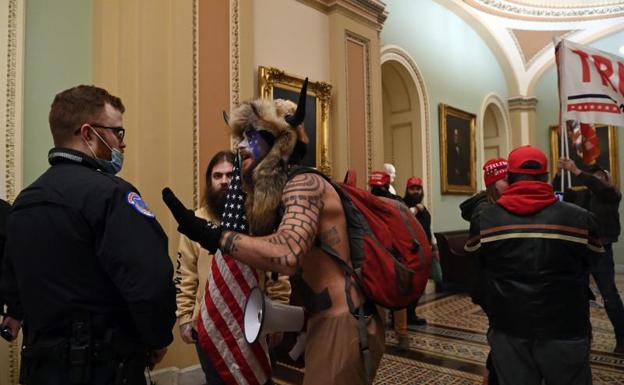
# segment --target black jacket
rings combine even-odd
[[[508,211],[499,204],[489,206],[474,216],[471,222],[470,237],[465,250],[474,254],[485,277],[484,307],[489,316],[490,326],[509,335],[526,338],[564,338],[585,337],[589,335],[588,268],[591,259],[596,258],[604,251],[597,236],[597,227],[593,214],[575,205],[557,201],[530,215],[518,215]]]
[[[462,218],[467,221],[470,222],[473,215],[479,213],[482,209],[486,207],[490,204],[487,199],[487,195],[485,189],[475,194],[469,198],[463,201],[460,205],[460,210]]]
[[[147,348],[156,349],[167,346],[173,341],[172,328],[175,322],[175,289],[172,278],[173,268],[168,252],[166,235],[133,186],[122,179],[99,171],[95,160],[77,151],[65,149],[51,149],[49,156],[51,167],[32,184],[20,193],[11,209],[7,225],[7,237],[1,286],[6,294],[10,312],[16,319],[23,319],[25,344],[34,344],[37,340],[61,337],[67,334],[72,319],[77,314],[86,314],[103,329],[110,327],[117,330]]]
[[[0,282],[2,275],[2,262],[4,253],[4,249],[6,236],[6,222],[8,215],[10,207],[9,203],[1,199],[0,200]],[[4,314],[4,307],[6,303],[4,296],[0,289],[0,314]]]
[[[577,176],[577,180],[589,189],[581,192],[570,189],[565,189],[564,200],[577,204],[595,214],[596,220],[598,224],[599,233],[604,244],[608,244],[617,242],[621,230],[618,210],[622,195],[613,185],[606,183],[589,173],[583,171]]]

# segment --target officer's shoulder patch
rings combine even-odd
[[[126,199],[128,204],[132,206],[138,212],[143,215],[151,218],[155,218],[155,216],[149,209],[146,203],[144,202],[139,194],[131,190],[127,195]]]

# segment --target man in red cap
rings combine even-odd
[[[391,178],[389,174],[383,171],[373,171],[369,177],[368,184],[370,188],[370,192],[374,195],[402,201],[401,197],[390,192],[389,188],[391,183]]]
[[[540,149],[530,146],[522,146],[510,152],[507,178],[510,186],[495,203],[472,215],[470,237],[464,248],[477,259],[478,268],[483,270],[485,288],[484,307],[491,324],[487,335],[491,350],[491,358],[500,384],[579,384],[592,384],[589,360],[590,340],[589,300],[588,296],[589,264],[604,254],[594,215],[577,206],[559,201],[548,183],[547,158]]]
[[[423,204],[424,197],[423,180],[419,177],[412,176],[407,181],[405,193],[403,199],[405,203],[410,209],[425,231],[432,246],[432,251],[437,259],[440,260],[437,256],[437,243],[435,237],[432,236],[431,225],[431,215],[427,208]],[[424,325],[427,323],[425,319],[417,317],[415,310],[416,306],[415,304],[407,308],[407,321],[408,325]],[[431,278],[435,280],[441,280],[441,273],[436,277],[435,273],[433,268]]]
[[[576,191],[572,189],[566,189],[564,199],[575,203],[595,214],[599,228],[602,242],[605,249],[605,257],[600,259],[596,264],[591,266],[591,271],[597,286],[603,298],[606,312],[615,332],[616,342],[614,353],[624,354],[624,306],[615,283],[613,253],[612,244],[617,242],[620,232],[619,207],[622,196],[621,192],[613,185],[608,171],[596,164],[590,167],[589,172],[581,170],[572,159],[560,158],[559,163],[560,168],[568,171],[588,188],[584,191]]]

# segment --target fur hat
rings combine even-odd
[[[265,235],[273,232],[277,224],[277,210],[280,203],[283,189],[287,180],[288,162],[298,140],[307,142],[307,136],[303,127],[303,119],[305,115],[305,98],[307,87],[307,78],[302,88],[298,106],[290,101],[281,99],[273,100],[259,99],[243,103],[231,112],[228,122],[232,130],[232,135],[237,142],[242,141],[244,131],[249,128],[257,129],[265,137],[268,133],[274,140],[269,151],[252,172],[252,186],[243,185],[247,197],[245,205],[246,213],[252,235]]]

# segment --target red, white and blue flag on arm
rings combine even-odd
[[[556,44],[556,56],[559,81],[559,93],[561,105],[561,121],[575,120],[586,124],[607,124],[619,126],[624,126],[624,58],[584,45],[563,39]]]
[[[260,339],[252,344],[248,344],[244,336],[243,321],[245,302],[252,288],[258,286],[257,272],[247,265],[239,262],[229,255],[217,251],[214,256],[209,277],[206,284],[205,297],[201,305],[198,334],[200,344],[224,382],[229,385],[263,385],[270,379],[271,369],[266,340]],[[241,186],[240,167],[236,165],[226,199],[225,207],[222,218],[222,226],[227,230],[248,233],[248,226],[244,211],[245,195]]]

